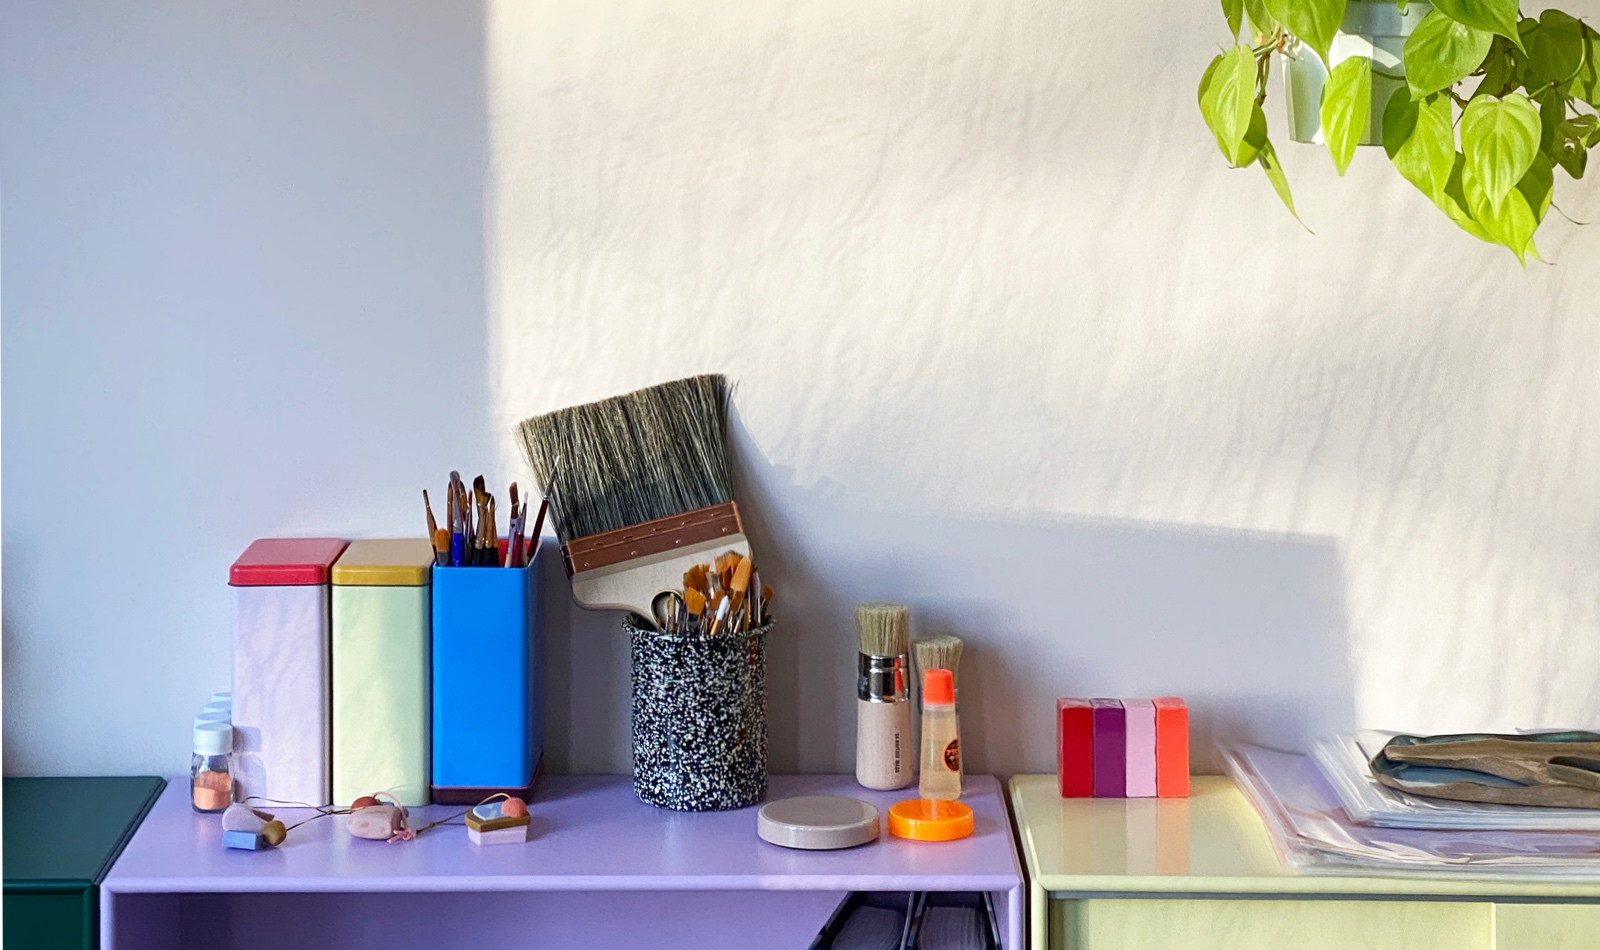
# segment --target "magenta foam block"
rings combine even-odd
[[[1126,793],[1126,734],[1125,711],[1120,700],[1098,698],[1091,700],[1094,733],[1093,749],[1094,761],[1094,797],[1122,798]]]

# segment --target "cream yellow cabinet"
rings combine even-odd
[[[1010,782],[1011,801],[1030,879],[1030,946],[1036,950],[1585,950],[1600,949],[1600,883],[1322,876],[1296,874],[1279,865],[1266,829],[1243,796],[1226,777],[1196,777],[1190,799],[1062,799],[1053,776],[1018,776]]]

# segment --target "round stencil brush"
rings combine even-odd
[[[949,669],[955,682],[955,687],[959,692],[959,680],[958,669],[963,647],[963,640],[952,635],[941,635],[917,640],[912,643],[912,650],[916,665],[916,681],[920,683],[928,670],[937,669]]]
[[[858,720],[856,770],[857,782],[868,789],[889,790],[907,787],[914,777],[911,743],[911,712],[908,673],[909,607],[897,603],[868,603],[855,608],[860,640],[858,675]]]

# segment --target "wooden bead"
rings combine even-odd
[[[286,839],[287,829],[282,821],[275,819],[267,822],[262,828],[260,834],[269,846],[276,846],[280,844]]]
[[[528,814],[526,803],[518,797],[513,796],[508,798],[501,804],[501,814],[507,817],[521,817]]]

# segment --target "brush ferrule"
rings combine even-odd
[[[622,528],[570,540],[561,547],[568,576],[688,547],[720,538],[742,534],[742,524],[735,502],[727,502]]]
[[[863,653],[859,655],[858,678],[858,698],[864,701],[886,703],[909,701],[907,677],[908,657],[904,654],[889,656],[881,656]]]

